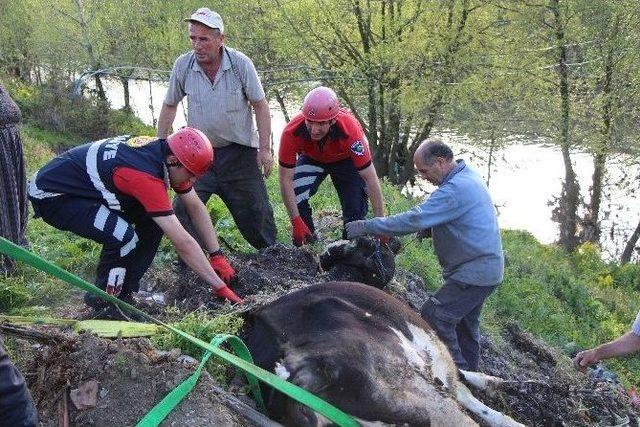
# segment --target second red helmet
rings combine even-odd
[[[334,91],[327,87],[321,86],[310,91],[305,97],[302,108],[302,114],[306,120],[319,122],[331,120],[337,116],[340,110],[340,106],[338,98]]]
[[[172,153],[176,156],[178,160],[188,171],[197,176],[201,176],[205,174],[212,164],[214,156],[212,146],[209,140],[205,134],[197,129],[189,127],[185,127],[168,136],[167,141]]]

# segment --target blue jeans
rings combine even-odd
[[[482,307],[486,298],[494,291],[497,286],[478,286],[470,285],[449,279],[443,285],[436,293],[430,296],[421,308],[421,315],[434,329],[439,337],[447,346],[458,368],[463,370],[478,371],[480,349],[479,336],[479,319]]]

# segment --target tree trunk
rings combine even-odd
[[[74,0],[78,15],[76,22],[79,26],[82,34],[84,48],[86,49],[87,55],[91,68],[94,73],[94,78],[96,86],[96,89],[99,99],[103,101],[107,101],[106,93],[100,77],[100,63],[96,58],[93,51],[93,46],[90,40],[89,33],[88,23],[85,17],[85,13],[83,0]]]
[[[123,87],[123,97],[124,105],[123,109],[128,112],[131,112],[130,100],[129,79],[126,77],[120,77],[121,82]]]
[[[285,119],[286,123],[290,123],[290,117],[287,110],[284,99],[281,93],[278,89],[274,89],[274,93],[277,101],[279,105]]]
[[[587,214],[583,232],[584,240],[598,243],[601,235],[601,227],[599,219],[599,215],[602,198],[602,189],[606,171],[606,162],[612,143],[612,92],[613,90],[612,85],[614,69],[614,53],[612,48],[608,48],[604,70],[603,83],[602,88],[604,99],[602,111],[602,138],[593,155],[594,171],[592,179],[590,203],[587,208]],[[618,19],[615,23],[619,23]]]
[[[580,189],[576,179],[576,175],[572,165],[570,152],[571,144],[569,132],[570,118],[569,70],[567,64],[567,50],[564,31],[564,25],[561,20],[560,0],[550,0],[550,6],[555,18],[555,34],[558,47],[558,67],[561,104],[560,143],[565,170],[565,176],[556,217],[559,223],[560,231],[559,243],[566,252],[572,252],[577,247],[578,241],[576,234],[577,230],[577,213]]]
[[[493,160],[493,154],[495,143],[495,131],[493,128],[492,130],[490,143],[489,152],[487,170],[487,175],[486,184],[488,188],[490,184],[492,162]]]
[[[636,228],[626,244],[620,260],[621,264],[629,263],[637,242],[640,236],[640,221],[636,227]]]

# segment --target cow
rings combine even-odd
[[[250,313],[247,319],[249,330],[245,339],[257,365],[309,391],[355,417],[362,425],[379,425],[383,423],[414,426],[468,426],[477,424],[464,408],[489,425],[516,426],[522,425],[481,403],[460,380],[458,371],[447,349],[427,323],[411,308],[380,289],[354,282],[330,282],[309,286],[286,295],[273,302]],[[289,426],[319,426],[331,424],[328,419],[273,389],[264,395],[270,415],[277,421]],[[478,386],[498,379],[483,374],[460,371],[468,382]]]
[[[320,266],[323,271],[330,271],[333,280],[344,280],[364,283],[382,289],[390,282],[395,273],[395,256],[401,248],[400,240],[395,237],[391,238],[387,244],[381,243],[376,237],[360,236],[350,240],[339,240],[328,245],[319,256]]]

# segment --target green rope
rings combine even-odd
[[[324,416],[339,426],[351,427],[360,425],[351,416],[309,392],[293,384],[286,381],[267,371],[217,347],[201,340],[153,317],[121,300],[110,295],[84,280],[17,245],[4,238],[0,237],[0,252],[15,259],[26,263],[76,287],[98,296],[105,300],[114,304],[128,312],[132,312],[158,324],[227,362],[242,370],[247,374],[251,375]]]
[[[205,365],[213,353],[206,351],[198,367],[194,373],[184,381],[176,387],[139,421],[136,427],[157,427],[188,394],[195,386]],[[215,336],[210,344],[217,347],[227,340],[236,353],[245,360],[252,364],[252,358],[245,344],[238,337],[231,335],[221,334]],[[265,409],[264,404],[257,380],[252,376],[248,376],[251,389],[259,408],[264,411]]]

